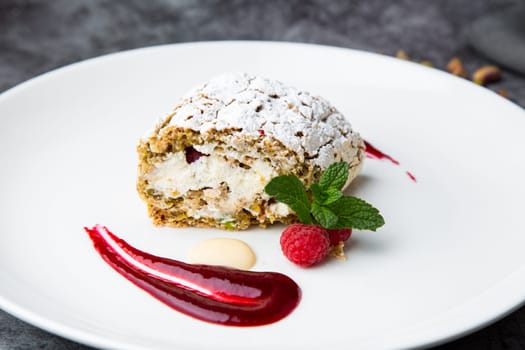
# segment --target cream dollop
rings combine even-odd
[[[241,240],[230,238],[212,238],[203,241],[196,245],[188,254],[188,260],[190,263],[197,264],[217,265],[246,270],[251,268],[255,264],[256,258],[254,253],[250,246]]]

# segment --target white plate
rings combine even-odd
[[[93,346],[128,349],[316,349],[334,346],[351,349],[398,349],[433,344],[464,334],[502,316],[525,301],[525,228],[523,224],[525,164],[522,153],[525,148],[525,114],[522,109],[487,90],[437,70],[383,56],[343,49],[287,43],[218,42],[146,48],[102,57],[56,70],[16,87],[0,96],[0,196],[0,306],[10,313],[47,330]],[[200,229],[159,229],[152,226],[135,191],[136,157],[135,148],[138,138],[172,107],[187,89],[223,71],[247,71],[277,79],[324,96],[338,107],[366,139],[402,162],[398,167],[384,161],[368,160],[361,177],[352,185],[352,192],[381,208],[387,224],[377,232],[355,232],[349,245],[347,262],[331,261],[313,269],[299,269],[280,254],[278,239],[281,227],[237,233]],[[256,328],[231,328],[204,323],[173,311],[118,275],[98,257],[82,227],[102,223],[137,247],[158,255],[182,259],[194,244],[208,237],[229,236],[243,239],[253,247],[259,259],[254,269],[284,272],[296,280],[303,290],[302,302],[291,315],[278,323]],[[410,170],[418,179],[414,184],[403,171]]]

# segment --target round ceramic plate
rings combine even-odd
[[[12,314],[49,331],[97,347],[124,349],[316,349],[334,346],[351,349],[402,349],[440,343],[485,325],[519,306],[525,299],[525,271],[523,207],[525,170],[523,159],[525,111],[488,90],[442,72],[400,60],[352,50],[297,44],[254,42],[215,42],[155,47],[124,52],[82,62],[45,74],[0,95],[0,223],[0,306]],[[174,106],[184,91],[224,71],[245,71],[276,79],[325,97],[338,107],[367,141],[398,160],[400,165],[368,158],[362,173],[348,191],[380,207],[387,224],[376,232],[355,231],[346,249],[347,261],[330,260],[312,269],[300,269],[282,257],[278,242],[282,226],[237,232],[208,229],[154,228],[135,190],[137,158],[135,147],[139,138]],[[300,285],[303,295],[299,306],[289,317],[268,326],[241,328],[212,325],[173,311],[114,272],[97,254],[82,227],[101,223],[136,247],[158,255],[183,260],[193,245],[209,237],[234,237],[246,241],[258,255],[254,270],[284,272]]]

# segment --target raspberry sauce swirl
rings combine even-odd
[[[173,309],[198,319],[212,323],[230,326],[258,326],[273,323],[285,317],[293,311],[300,301],[301,291],[297,284],[290,278],[280,273],[247,271],[218,266],[189,264],[179,261],[153,255],[137,249],[113,234],[105,226],[97,225],[92,228],[84,228],[100,256],[117,272],[134,284]]]

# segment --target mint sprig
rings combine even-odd
[[[378,209],[365,201],[356,197],[344,195],[341,191],[349,176],[347,162],[337,162],[329,166],[323,173],[318,183],[312,184],[309,189],[311,200],[308,195],[308,191],[299,179],[294,175],[284,175],[273,178],[265,187],[266,193],[280,202],[287,204],[296,214],[301,222],[305,224],[318,224],[327,229],[350,228],[374,231],[385,223]]]

